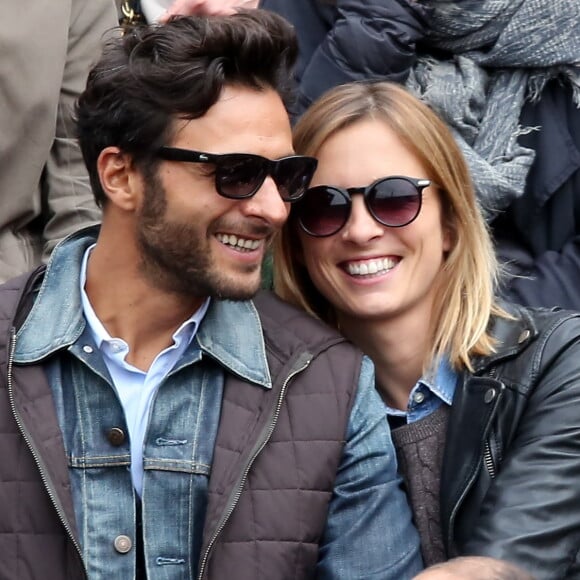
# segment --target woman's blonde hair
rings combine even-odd
[[[485,222],[480,212],[467,165],[449,129],[431,109],[400,86],[385,82],[357,82],[335,88],[314,103],[297,124],[294,133],[294,146],[297,153],[315,156],[322,145],[331,135],[361,120],[374,119],[387,125],[426,168],[429,177],[438,188],[442,207],[443,227],[450,232],[453,242],[437,278],[431,329],[431,343],[424,364],[425,371],[441,356],[447,356],[455,369],[472,368],[471,359],[474,355],[487,355],[494,351],[494,342],[488,331],[491,314],[507,316],[496,303],[494,296],[498,275],[498,267],[492,242]],[[301,251],[296,224],[291,212],[290,218],[274,243],[274,288],[279,297],[336,326],[336,317],[332,306],[315,288],[299,256]]]

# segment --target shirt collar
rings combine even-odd
[[[414,386],[409,395],[409,403],[415,392],[419,391],[422,386],[427,389],[435,396],[444,403],[450,406],[452,403],[456,387],[457,379],[457,373],[453,370],[447,357],[443,357],[436,366],[433,373],[420,379]],[[385,403],[386,410],[389,415],[402,416],[407,416],[408,410],[404,411],[390,406]]]
[[[444,356],[440,361],[436,368],[434,375],[420,379],[418,382],[422,384],[448,405],[452,404],[453,398],[455,391],[457,378],[457,374],[452,368],[448,359]]]
[[[72,345],[81,335],[85,328],[86,322],[83,316],[78,282],[80,266],[85,249],[95,242],[98,230],[95,226],[77,232],[56,246],[47,267],[41,287],[30,312],[17,334],[14,362],[23,364],[37,362],[58,350]]]
[[[210,304],[202,325],[200,327],[196,338],[202,350],[226,367],[233,373],[243,378],[267,388],[272,388],[272,383],[267,360],[265,344],[261,322],[256,308],[253,301],[239,301],[217,300],[213,299]]]
[[[28,364],[40,361],[57,351],[71,346],[82,334],[86,325],[83,309],[80,281],[83,258],[88,249],[95,244],[99,228],[94,226],[77,232],[60,243],[54,250],[37,297],[27,318],[18,332],[14,359],[15,363]],[[272,383],[267,361],[263,331],[258,313],[252,301],[233,301],[213,299],[209,303],[195,338],[203,351],[235,375],[266,388],[272,388]]]

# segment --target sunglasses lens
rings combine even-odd
[[[408,224],[416,218],[420,210],[421,204],[421,198],[420,193],[412,182],[398,178],[387,178],[379,182],[373,187],[368,196],[367,201],[369,208],[377,220],[385,225],[393,227],[400,227]]]
[[[350,201],[343,193],[338,190],[328,186],[319,186],[308,189],[303,198],[298,202],[297,209],[297,213],[300,225],[305,231],[311,235],[321,237],[332,235],[340,230],[347,221],[350,209]]]
[[[232,198],[242,198],[251,196],[257,191],[264,181],[266,174],[266,166],[263,160],[255,156],[240,154],[223,155],[216,169],[216,188],[222,195]]]
[[[275,175],[273,176],[282,199],[286,201],[295,201],[301,198],[304,194],[313,176],[317,164],[315,159],[307,157],[296,156],[280,160],[276,169]]]

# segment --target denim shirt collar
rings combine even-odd
[[[43,282],[30,313],[18,332],[14,360],[15,364],[31,364],[42,360],[59,350],[70,347],[79,339],[85,329],[86,321],[83,315],[79,283],[81,262],[86,249],[96,241],[99,226],[94,226],[75,233],[57,246],[47,267]],[[201,350],[235,375],[266,388],[272,388],[272,383],[267,362],[265,346],[261,323],[256,309],[252,301],[232,301],[212,299],[195,339]]]
[[[412,415],[415,420],[427,415],[441,404],[451,405],[454,397],[458,375],[453,369],[447,357],[443,357],[434,368],[433,372],[419,379],[411,391],[409,397],[408,408],[404,411],[391,407],[385,403],[387,415],[402,416]],[[430,392],[434,395],[435,400],[423,408],[416,409],[417,404],[414,400],[417,393],[425,390]]]
[[[448,359],[444,356],[439,363],[436,368],[434,375],[420,379],[419,383],[421,383],[441,400],[448,405],[452,404],[456,386],[457,378],[457,374],[452,368]]]

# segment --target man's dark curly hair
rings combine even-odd
[[[106,43],[102,56],[89,74],[86,88],[78,100],[76,111],[78,137],[97,204],[102,206],[106,199],[97,171],[97,159],[102,150],[109,146],[116,146],[129,155],[136,166],[151,169],[156,163],[153,152],[170,140],[174,119],[194,119],[203,116],[217,101],[224,87],[230,85],[240,85],[257,89],[270,88],[276,90],[288,108],[292,94],[291,70],[297,57],[297,44],[293,29],[287,21],[273,13],[256,9],[221,17],[180,17],[170,20],[167,24],[137,27],[124,36],[111,39]]]

